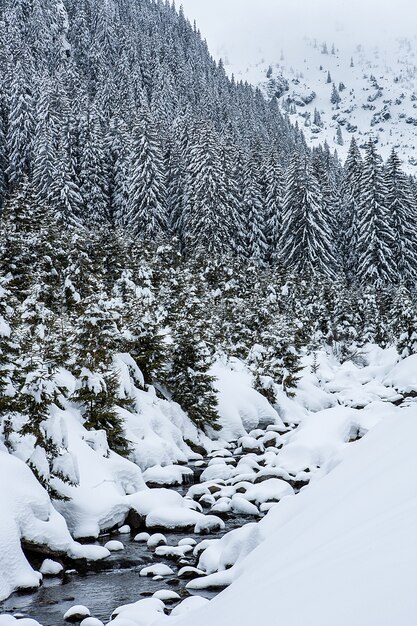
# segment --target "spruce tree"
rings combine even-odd
[[[335,83],[333,83],[331,96],[330,100],[332,104],[336,106],[337,109],[340,102],[341,102],[341,98],[339,93],[336,87]]]
[[[361,155],[354,137],[352,138],[348,154],[344,167],[341,188],[342,203],[339,218],[339,222],[342,235],[340,248],[341,256],[346,275],[350,282],[354,279],[356,272],[357,256],[356,258],[359,233],[359,208],[361,189],[361,181],[363,164]]]
[[[294,153],[288,170],[283,203],[283,220],[280,245],[283,265],[290,271],[295,273],[318,274],[329,277],[334,277],[337,270],[337,264],[332,244],[331,232],[323,214],[323,199],[317,180],[305,158]]]
[[[267,237],[269,248],[269,257],[272,262],[276,262],[279,258],[279,245],[281,229],[283,190],[283,177],[282,170],[278,162],[278,154],[272,153],[269,159],[266,170],[266,202],[267,224]]]
[[[209,254],[227,252],[231,247],[236,228],[235,215],[233,211],[234,206],[228,207],[228,192],[226,184],[225,173],[222,168],[221,152],[218,138],[212,126],[206,122],[200,122],[194,129],[190,138],[184,200],[184,205],[181,223],[181,234],[187,254],[199,250],[204,250]]]
[[[211,340],[210,335],[209,321],[206,316],[207,306],[204,296],[204,285],[196,273],[190,273],[190,269],[186,267],[180,272],[176,290],[175,307],[172,313],[172,339],[170,363],[166,373],[166,386],[172,394],[172,399],[180,404],[195,424],[203,430],[210,428],[218,431],[217,397],[213,386],[216,379],[208,372],[212,363],[210,347]],[[199,261],[196,266],[201,266]]]
[[[168,233],[168,217],[166,187],[166,177],[162,153],[155,123],[149,112],[143,111],[141,120],[135,126],[133,134],[128,206],[126,220],[130,233],[134,236],[146,241],[157,241],[163,239]]]
[[[259,172],[255,172],[255,164],[252,158],[248,156],[245,163],[244,170],[244,189],[243,202],[246,238],[246,256],[253,261],[262,264],[267,258],[268,250],[268,246],[266,234],[267,228],[267,218],[261,184],[259,177]]]
[[[416,233],[417,223],[417,207],[412,195],[408,179],[401,169],[401,162],[394,148],[385,168],[385,182],[387,190],[386,205],[393,229],[393,258],[398,274],[398,279],[412,285],[416,285],[417,275],[417,237]]]
[[[73,402],[80,406],[85,422],[86,429],[102,430],[106,432],[108,443],[111,450],[125,456],[129,453],[129,447],[124,430],[122,419],[118,414],[116,406],[131,406],[131,401],[119,397],[119,377],[112,364],[112,357],[119,347],[121,340],[117,322],[120,316],[110,299],[104,295],[98,296],[91,296],[82,301],[78,307],[79,316],[76,325],[75,335],[76,365],[75,373],[78,380],[77,387],[72,397]]]
[[[394,243],[392,220],[387,207],[387,189],[381,162],[372,139],[367,146],[361,179],[361,187],[358,211],[358,241],[357,245],[358,265],[358,278],[364,283],[380,286],[395,280],[397,275],[397,268],[395,258],[393,253]]]
[[[7,126],[6,142],[8,158],[7,176],[10,184],[13,188],[23,181],[24,177],[28,176],[31,170],[32,146],[34,131],[34,113],[32,87],[29,76],[32,70],[30,58],[25,56],[17,60],[11,79],[10,90],[9,112]]]

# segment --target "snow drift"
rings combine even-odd
[[[249,536],[246,540],[256,546],[259,542],[259,530],[265,539],[243,561],[238,563],[232,576],[236,580],[229,588],[197,613],[192,613],[175,623],[182,626],[191,626],[197,622],[202,626],[216,623],[242,626],[279,621],[282,626],[299,626],[304,623],[313,626],[358,626],[406,624],[417,611],[417,598],[415,592],[415,564],[417,560],[417,542],[414,535],[417,522],[417,491],[415,485],[417,470],[417,406],[403,409],[381,421],[365,438],[345,449],[340,463],[324,478],[314,483],[295,498],[287,498],[271,510],[263,521],[254,526],[255,537]]]

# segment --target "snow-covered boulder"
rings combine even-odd
[[[50,554],[67,555],[73,558],[86,558],[93,560],[106,557],[109,553],[106,549],[100,546],[83,546],[73,540],[67,527],[65,520],[52,505],[48,495],[27,465],[14,456],[0,450],[0,496],[1,500],[0,515],[0,599],[4,598],[17,589],[36,587],[40,584],[41,574],[34,571],[27,561],[21,547],[21,541],[42,548]]]
[[[172,568],[165,564],[161,563],[157,563],[152,565],[145,567],[140,570],[140,576],[144,577],[153,576],[162,576],[162,577],[171,575],[175,574]]]
[[[148,528],[159,528],[175,530],[186,529],[194,529],[194,532],[199,533],[211,532],[216,530],[220,530],[224,528],[224,522],[218,517],[211,515],[204,515],[196,511],[185,508],[162,508],[153,510],[146,518],[146,524]]]
[[[90,617],[91,614],[89,609],[83,605],[75,605],[68,609],[63,616],[66,621],[73,622],[78,622],[86,618]]]
[[[111,552],[123,551],[124,550],[124,546],[122,542],[115,540],[111,540],[106,543],[104,547]]]
[[[146,483],[158,486],[168,486],[181,485],[193,476],[193,472],[190,468],[178,465],[171,465],[162,467],[161,465],[157,465],[148,469],[143,472],[143,477]]]
[[[64,569],[62,564],[56,561],[50,559],[46,559],[42,562],[39,572],[44,576],[57,576],[62,573]]]

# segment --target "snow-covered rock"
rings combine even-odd
[[[178,606],[174,608],[171,614],[174,617],[178,616],[185,615],[191,612],[191,613],[195,610],[205,606],[209,602],[207,599],[200,596],[192,596],[187,598],[181,602]]]
[[[140,570],[140,576],[144,577],[151,576],[162,576],[162,577],[174,574],[172,568],[165,564],[157,563],[152,565],[145,567]]]
[[[286,497],[294,494],[294,490],[290,484],[278,478],[272,478],[248,488],[245,493],[241,494],[241,498],[255,503],[259,505],[265,502],[278,501]]]
[[[90,617],[91,614],[89,609],[83,605],[75,605],[68,609],[63,616],[66,621],[72,622],[76,622],[80,621],[84,618]]]
[[[174,591],[167,589],[163,589],[155,592],[152,596],[153,597],[158,599],[164,602],[165,603],[171,603],[180,600],[180,595]]]
[[[44,576],[55,576],[60,575],[63,571],[63,565],[56,561],[50,559],[46,559],[42,562],[39,572]]]
[[[136,534],[133,540],[136,542],[141,542],[145,543],[149,540],[150,536],[150,534],[146,532],[143,532]]]
[[[198,533],[207,532],[224,528],[224,522],[220,519],[211,515],[204,515],[196,511],[184,508],[177,508],[175,509],[165,508],[153,510],[146,518],[146,524],[148,528],[181,529],[190,529],[194,528],[194,532]]]
[[[111,552],[115,552],[124,550],[124,546],[122,542],[115,540],[111,540],[107,542],[106,543],[104,547]]]
[[[104,626],[102,621],[97,618],[92,617],[88,617],[84,619],[81,622],[80,626]]]
[[[118,530],[119,533],[122,534],[129,534],[131,531],[131,529],[129,525],[122,525]]]
[[[150,535],[147,540],[147,546],[150,548],[155,548],[158,546],[167,544],[167,540],[165,536],[163,534],[159,533],[155,533],[155,534]]]
[[[73,540],[68,530],[65,520],[51,504],[48,494],[38,482],[30,469],[19,459],[0,450],[0,561],[0,599],[5,598],[15,590],[36,587],[40,584],[41,574],[34,571],[27,561],[21,548],[21,540],[39,547],[43,546],[50,554],[67,555],[73,558],[84,558],[94,560],[106,557],[110,553],[102,546],[83,546]]]
[[[168,486],[181,485],[187,478],[192,476],[193,472],[190,468],[178,465],[172,465],[161,467],[159,464],[148,469],[143,472],[143,477],[146,483],[161,486]]]

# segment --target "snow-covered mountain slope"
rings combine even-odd
[[[324,42],[305,38],[302,51],[294,54],[283,49],[279,59],[271,59],[266,56],[244,68],[234,61],[227,66],[227,70],[237,78],[259,86],[268,97],[277,96],[283,109],[288,112],[293,123],[297,122],[303,130],[309,145],[314,146],[327,141],[330,147],[337,150],[342,160],[346,156],[351,135],[355,135],[359,145],[363,145],[372,137],[378,142],[381,155],[387,159],[392,147],[396,147],[404,162],[405,169],[412,174],[417,173],[417,84],[417,39],[398,39],[388,42],[382,47],[350,45],[344,41],[339,47],[337,40]]]

